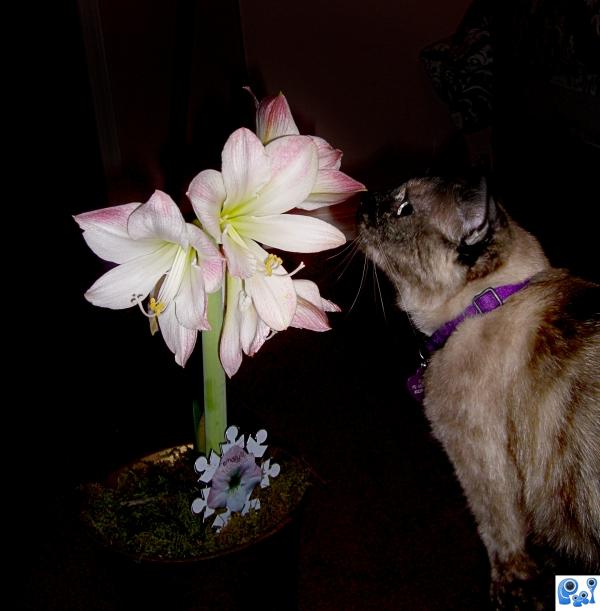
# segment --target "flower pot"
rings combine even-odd
[[[267,488],[255,491],[261,498],[261,509],[246,516],[235,514],[219,534],[213,533],[208,521],[192,514],[190,505],[200,489],[192,466],[195,455],[190,446],[178,446],[148,456],[112,473],[103,485],[95,484],[86,487],[82,518],[86,529],[96,543],[99,560],[114,580],[123,609],[197,610],[202,609],[246,609],[250,606],[281,610],[297,608],[297,582],[298,552],[302,510],[312,476],[309,467],[301,460],[278,448],[269,448],[269,455],[281,465],[281,475]]]

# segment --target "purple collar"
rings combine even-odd
[[[503,305],[506,299],[527,286],[531,280],[527,279],[523,282],[486,289],[474,297],[471,304],[457,317],[447,322],[434,332],[425,342],[425,347],[428,355],[441,348],[456,329],[465,319],[489,312]],[[408,379],[407,386],[410,393],[417,401],[422,402],[424,391],[423,374],[428,362],[423,358],[421,365],[415,374]]]

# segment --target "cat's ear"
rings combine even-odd
[[[479,186],[474,197],[462,202],[461,209],[461,214],[463,223],[462,232],[462,245],[471,246],[478,244],[488,236],[491,227],[496,219],[496,206],[493,198],[488,190],[486,178],[482,176]]]

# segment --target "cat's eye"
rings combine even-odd
[[[397,213],[396,211],[397,216],[403,217],[408,216],[413,213],[414,210],[412,205],[411,205],[409,201],[406,200],[402,202],[398,208]]]
[[[413,213],[414,210],[412,205],[410,203],[408,197],[406,186],[403,186],[394,197],[394,201],[400,202],[398,209],[396,211],[396,215],[400,217],[408,216]]]
[[[404,186],[400,188],[400,189],[394,196],[394,200],[397,201],[403,202],[406,198],[406,187]]]

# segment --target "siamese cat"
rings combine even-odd
[[[438,178],[412,179],[390,192],[366,196],[359,211],[359,238],[363,251],[387,274],[397,291],[398,304],[427,339],[429,354],[417,379],[412,381],[413,392],[420,394],[432,431],[447,452],[473,512],[491,564],[491,597],[497,608],[521,608],[519,601],[527,597],[527,585],[540,571],[529,550],[540,546],[596,573],[600,568],[600,286],[571,276],[566,271],[552,268],[536,239],[515,223],[491,196],[484,180],[476,186]]]

